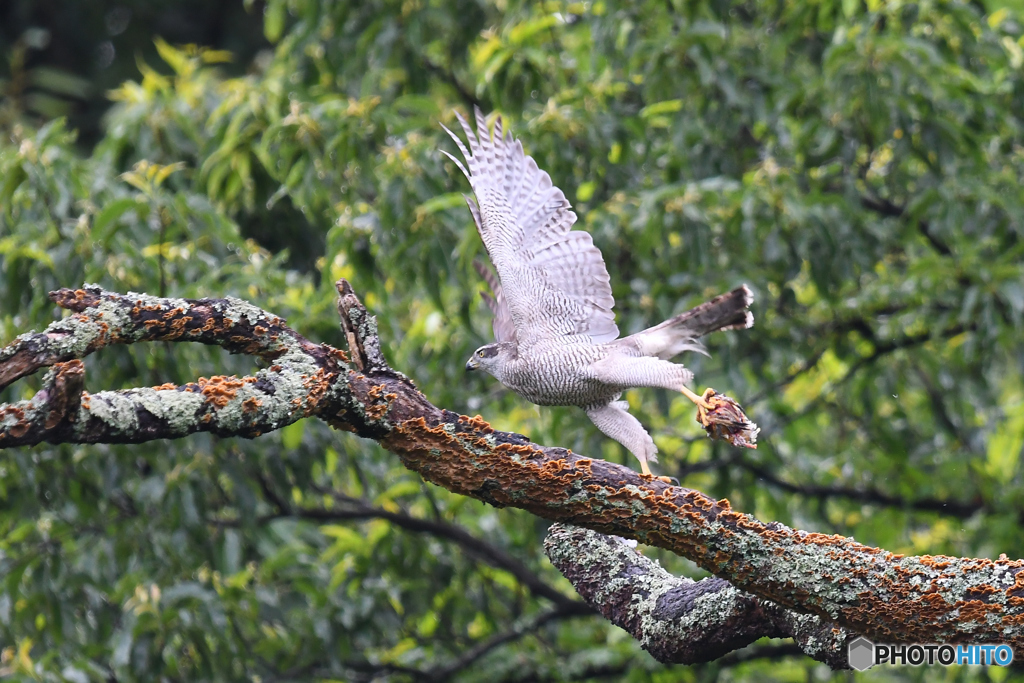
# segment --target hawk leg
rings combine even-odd
[[[710,391],[713,395],[714,391],[710,388],[705,391],[704,396],[700,396],[696,394],[684,385],[679,391],[697,405],[700,410],[707,411],[714,409],[707,400],[706,398]]]
[[[607,404],[592,406],[585,408],[587,415],[602,433],[623,445],[640,461],[643,474],[651,475],[647,461],[656,462],[657,449],[651,437],[638,420],[627,411],[628,403],[624,401],[612,401]]]
[[[639,357],[620,355],[611,355],[590,365],[590,372],[598,380],[624,389],[636,387],[659,387],[682,393],[699,407],[707,411],[713,408],[705,398],[696,394],[685,385],[693,381],[693,374],[681,365],[649,356]]]

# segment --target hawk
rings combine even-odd
[[[698,405],[699,415],[715,409],[709,400],[712,390],[699,397],[686,386],[694,379],[691,371],[669,360],[685,351],[706,352],[698,339],[714,331],[749,328],[753,324],[751,291],[744,285],[639,333],[620,338],[613,311],[614,303],[607,268],[589,233],[571,229],[577,217],[563,193],[503,127],[498,116],[493,135],[478,107],[475,111],[477,132],[456,112],[469,146],[443,124],[467,163],[465,167],[454,155],[444,152],[468,178],[475,197],[464,196],[498,278],[482,266],[478,267],[493,292],[484,296],[492,311],[495,342],[478,348],[466,364],[467,370],[483,369],[516,394],[538,405],[579,406],[602,433],[624,445],[640,462],[643,473],[650,475],[649,462],[656,462],[657,449],[650,435],[619,397],[632,387],[660,387],[684,394]]]

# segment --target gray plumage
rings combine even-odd
[[[515,393],[537,404],[581,406],[601,432],[621,443],[644,464],[656,461],[657,450],[649,434],[618,397],[631,387],[661,387],[679,392],[693,380],[691,371],[668,360],[684,351],[705,352],[698,338],[717,330],[749,328],[753,323],[750,291],[743,286],[644,331],[621,339],[613,315],[614,301],[604,260],[587,232],[570,230],[577,219],[563,193],[523,150],[522,143],[504,131],[499,116],[492,135],[479,109],[475,111],[477,132],[456,112],[469,146],[448,129],[467,164],[444,151],[469,179],[475,198],[465,197],[498,278],[480,263],[478,269],[494,293],[485,297],[494,315],[495,342],[479,348],[467,363],[467,369],[483,368]]]

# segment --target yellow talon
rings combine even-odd
[[[642,474],[650,476],[653,476],[651,471],[646,460],[642,460],[641,462]]]
[[[700,408],[706,411],[712,410],[711,404],[703,397],[696,394],[684,385],[681,390],[681,393],[692,401]],[[705,397],[713,390],[705,390]]]

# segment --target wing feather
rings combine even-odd
[[[482,297],[492,311],[493,317],[492,327],[497,342],[516,341],[515,327],[499,281],[492,271],[479,260],[473,260],[474,267],[490,288],[492,294],[482,293]]]
[[[492,283],[495,304],[502,303],[515,338],[520,345],[565,335],[588,335],[596,343],[613,340],[619,335],[614,319],[614,301],[604,260],[587,232],[571,230],[577,218],[563,192],[523,149],[521,142],[505,131],[499,116],[492,134],[480,109],[474,109],[476,132],[459,112],[455,112],[469,147],[449,130],[465,160],[465,166],[455,160],[470,181],[477,202],[466,199],[476,225],[500,280],[497,290]],[[498,335],[499,313],[495,308],[495,331]]]
[[[469,208],[475,224],[478,229],[478,233],[481,229],[481,219],[479,207],[473,197],[464,194],[463,196]]]

